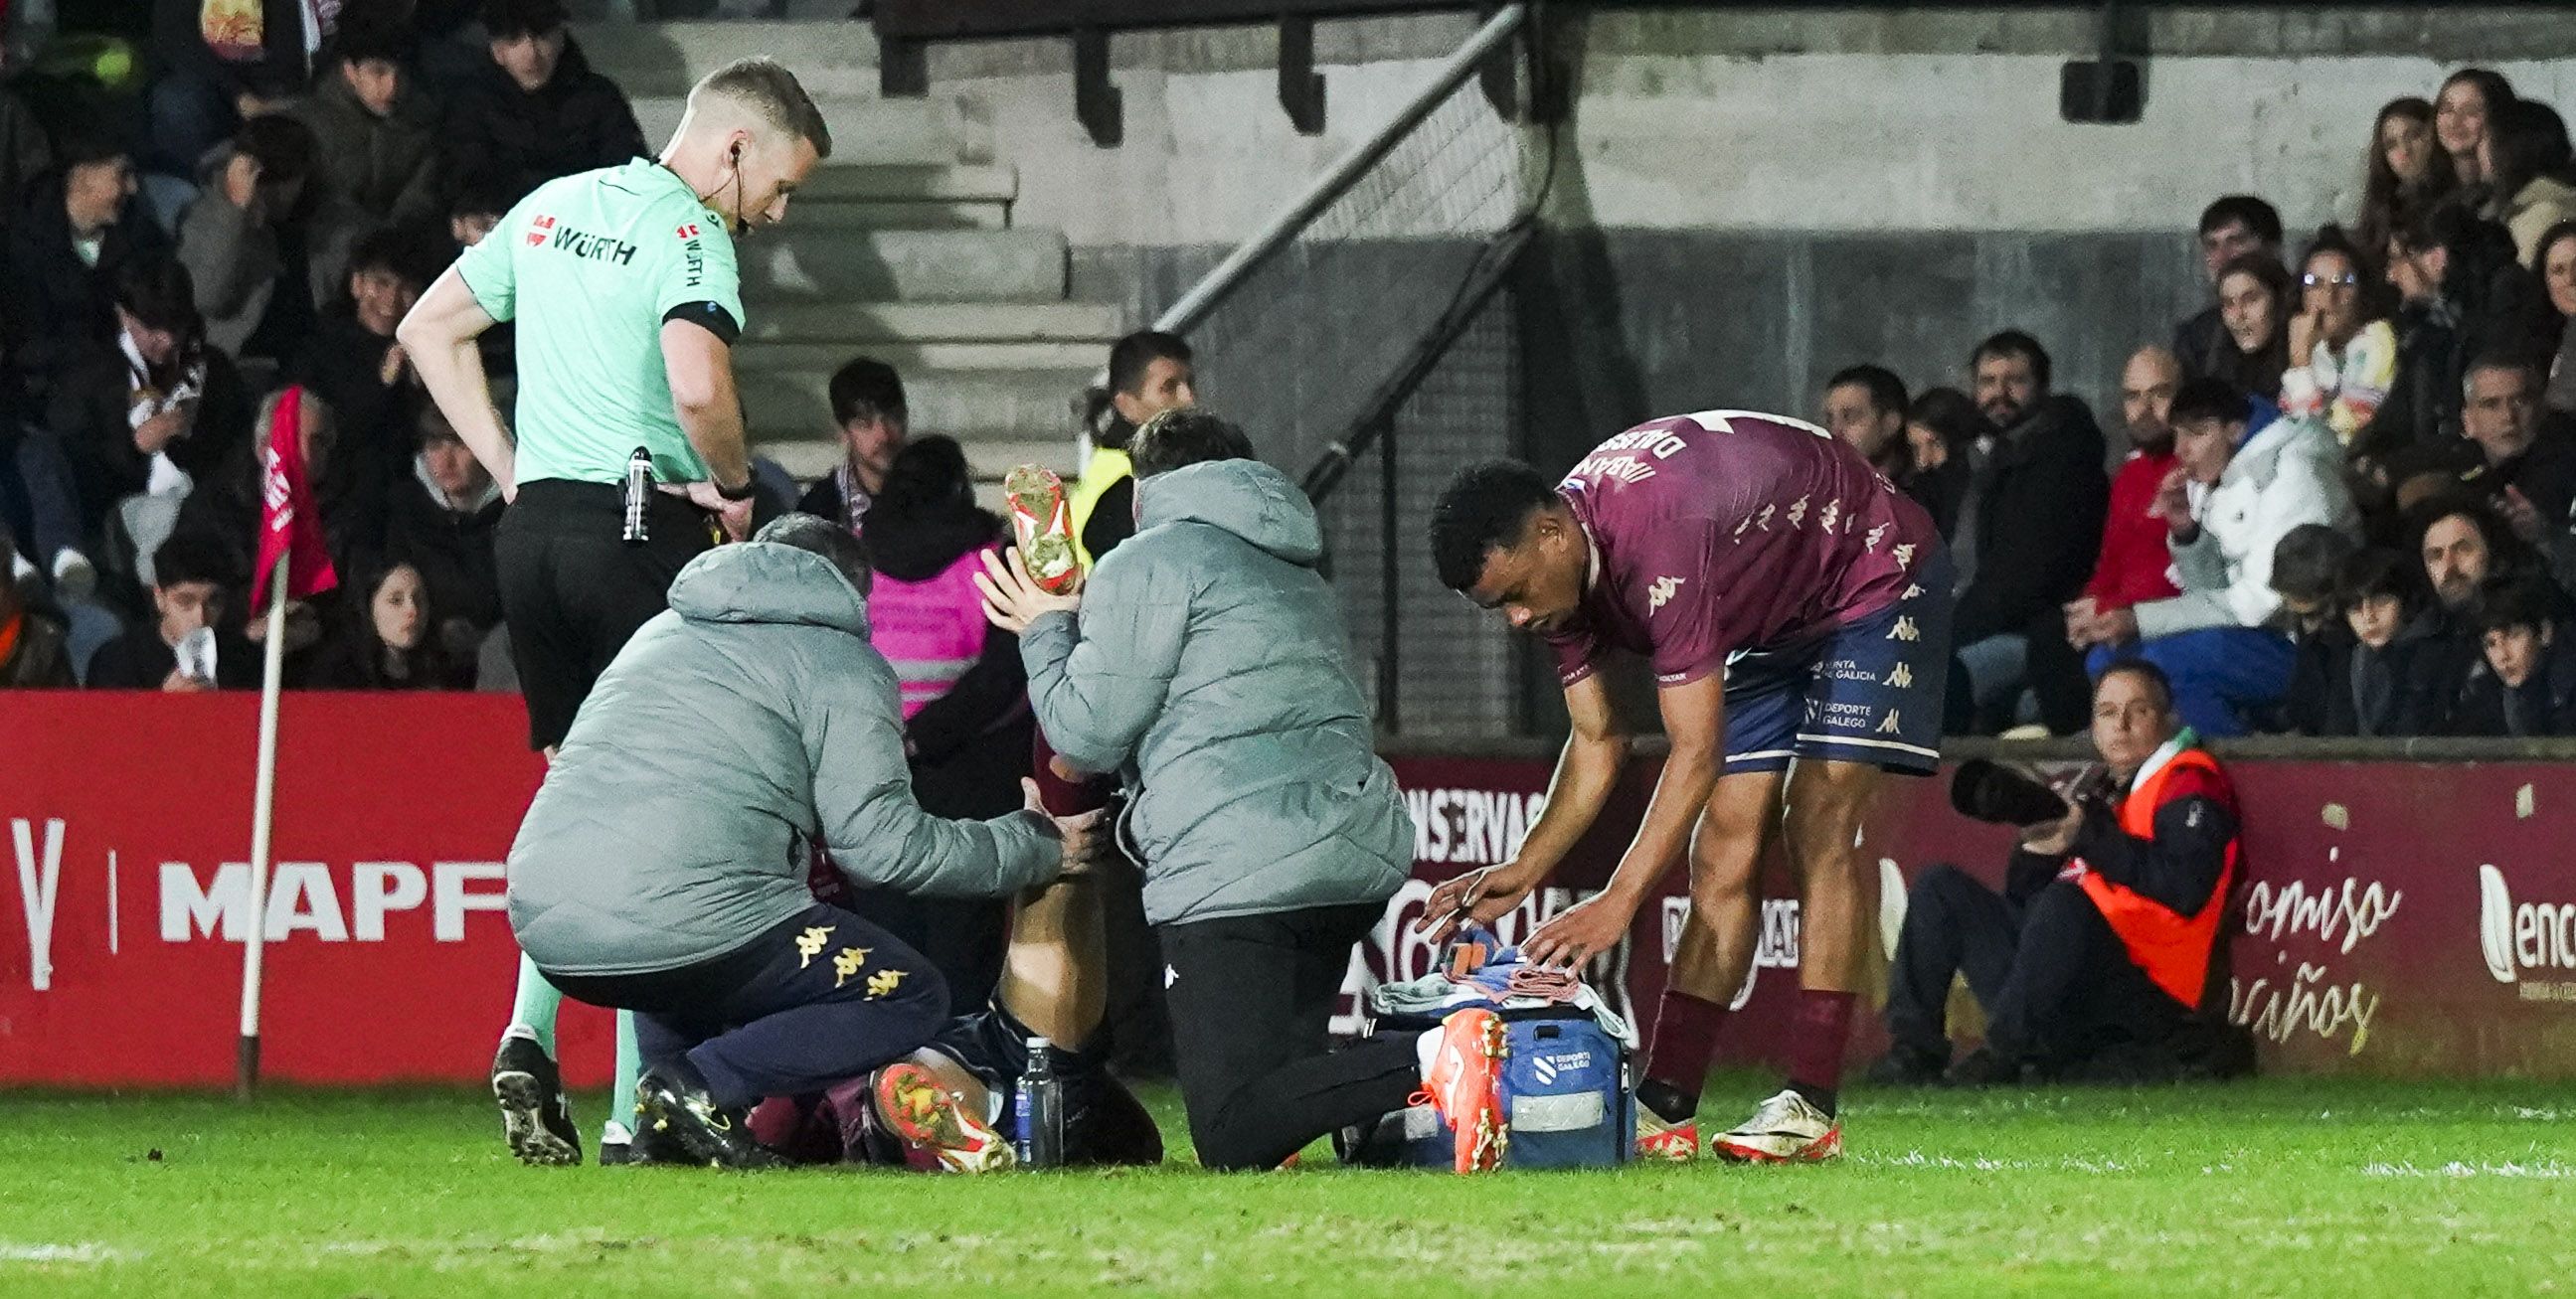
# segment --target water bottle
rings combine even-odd
[[[1028,1064],[1018,1082],[1015,1099],[1018,1162],[1024,1168],[1058,1168],[1064,1164],[1064,1108],[1063,1085],[1055,1071],[1052,1042],[1043,1037],[1033,1036],[1027,1039]]]
[[[648,540],[646,509],[653,486],[653,460],[648,448],[638,447],[629,456],[623,488],[623,524],[620,537],[627,543],[638,543]]]

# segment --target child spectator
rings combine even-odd
[[[2423,733],[2427,681],[2420,649],[2428,629],[2419,616],[2424,603],[2415,565],[2393,550],[2369,549],[2352,556],[2338,575],[2334,600],[2338,613],[2303,643],[2285,710],[2292,731],[2309,736],[2397,736]]]
[[[2479,620],[2484,658],[2472,672],[2461,696],[2454,731],[2467,736],[2538,738],[2576,733],[2576,642],[2557,634],[2564,620],[2551,593],[2530,582],[2518,582],[2488,593],[2482,601]]]
[[[163,544],[153,556],[152,617],[101,647],[92,658],[86,683],[89,688],[196,692],[218,688],[259,688],[263,670],[258,651],[226,617],[231,606],[231,586],[239,574],[228,551],[208,537],[182,534]],[[176,647],[201,629],[210,629],[214,643],[214,672],[211,680],[191,674],[180,666]]]
[[[2341,444],[2349,445],[2385,399],[2395,374],[2396,340],[2392,327],[2372,309],[2366,259],[2336,227],[2323,228],[2301,258],[2302,309],[2289,325],[2290,367],[2283,376],[2281,405],[2284,416],[2322,422]]]
[[[348,690],[443,690],[463,687],[462,674],[436,635],[435,611],[420,571],[399,562],[367,575],[344,603],[343,625],[319,653],[304,682],[309,688]]]

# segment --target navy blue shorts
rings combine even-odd
[[[1857,762],[1904,774],[1928,775],[1937,770],[1950,649],[1954,571],[1945,549],[1938,549],[1914,570],[1914,582],[1898,602],[1874,614],[1798,643],[1741,651],[1729,658],[1725,690],[1725,774],[1785,770],[1795,757]]]

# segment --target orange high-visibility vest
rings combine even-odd
[[[2125,947],[2130,960],[2164,991],[2192,1010],[2200,1009],[2209,981],[2209,962],[2227,898],[2238,871],[2241,823],[2226,845],[2223,870],[2212,893],[2197,912],[2186,915],[2089,870],[2080,877],[2081,885]],[[2216,789],[2208,790],[2232,818],[2239,814],[2232,785],[2213,757],[2197,748],[2184,748],[2129,793],[2116,812],[2120,828],[2134,838],[2153,839],[2155,815],[2173,778],[2187,769],[2203,773]]]

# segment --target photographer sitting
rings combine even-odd
[[[2024,825],[2001,895],[1951,865],[1931,868],[1913,886],[1893,963],[1886,1019],[1895,1047],[1872,1074],[1877,1082],[1981,1084],[2076,1074],[2169,1078],[2206,1065],[2207,1046],[2185,1040],[2214,975],[2224,900],[2237,874],[2239,818],[2232,782],[2175,716],[2171,688],[2159,668],[2133,659],[2112,666],[2095,686],[2092,737],[2105,768],[2076,783],[2071,803],[1987,763],[1963,767],[1953,801],[1970,814]],[[1962,975],[1989,1020],[1986,1047],[1951,1066],[1944,1009],[1954,974]],[[2004,789],[1972,789],[1979,777]]]

